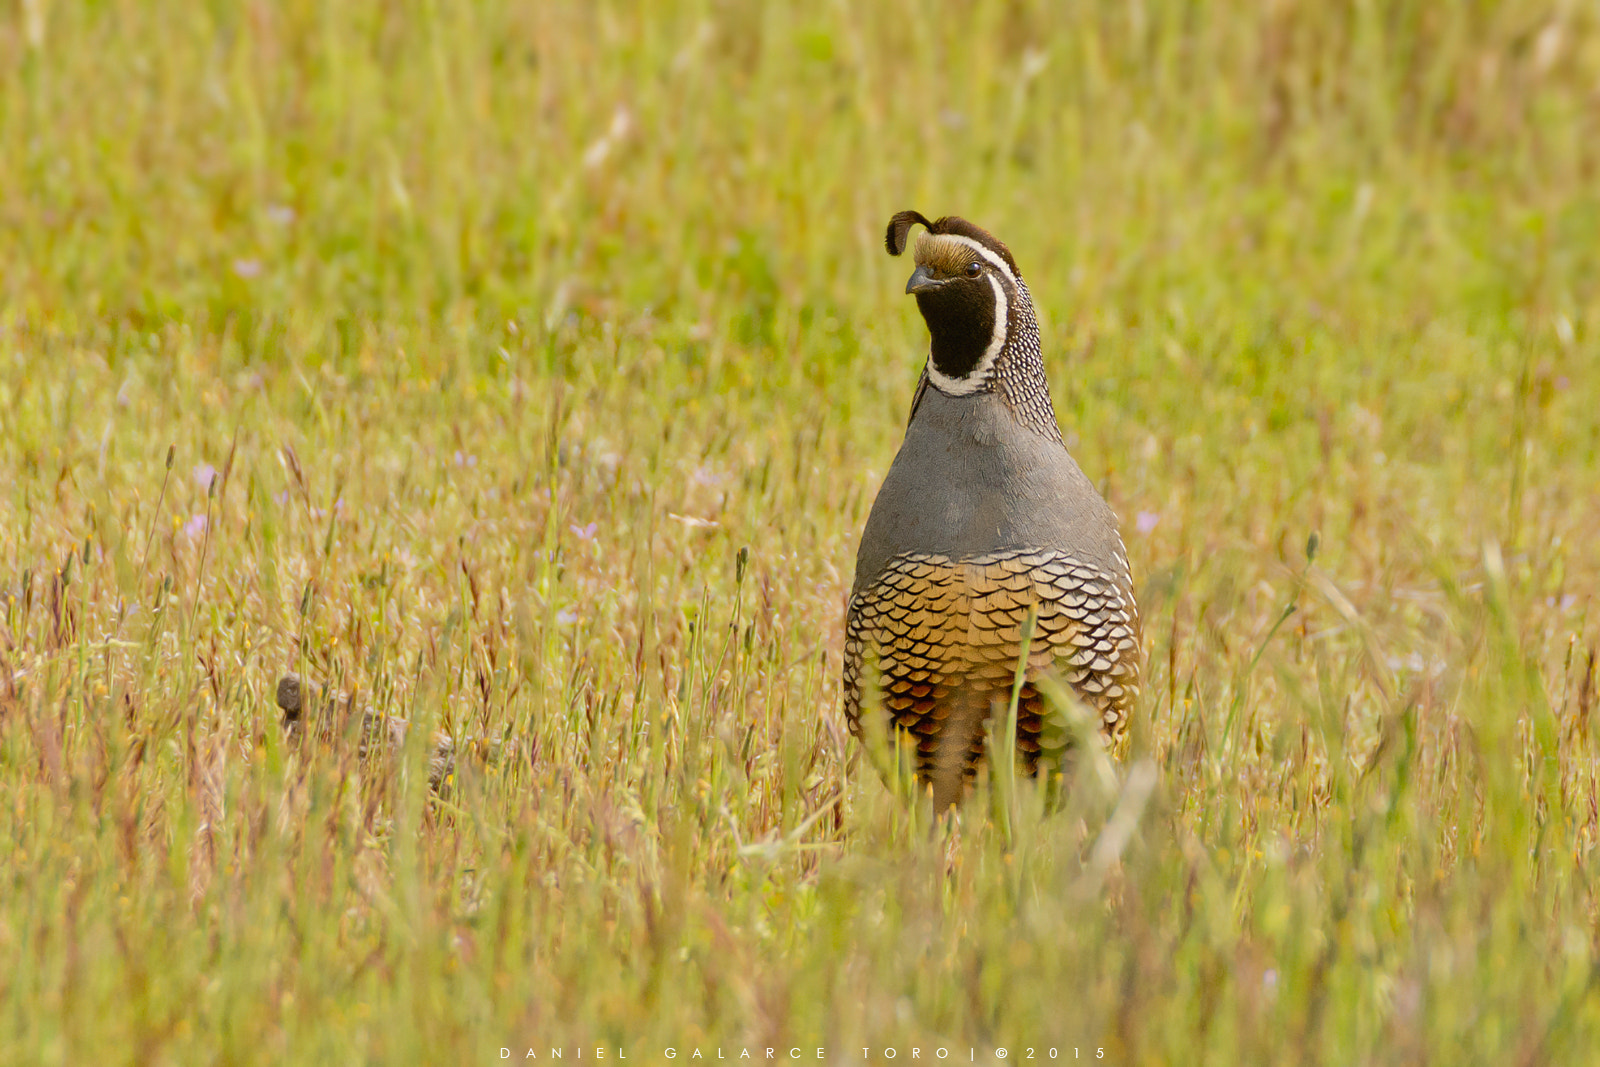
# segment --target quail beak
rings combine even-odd
[[[934,278],[927,266],[919,265],[906,284],[905,294],[916,294],[938,287],[941,283]]]

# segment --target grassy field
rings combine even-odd
[[[0,1063],[500,1062],[500,1049],[653,1062],[796,1046],[834,1061],[995,1058],[1140,1063],[1580,1063],[1600,1055],[1600,743],[1594,662],[1600,619],[1600,16],[1584,3],[1256,2],[510,4],[12,0],[0,10]],[[842,619],[858,532],[900,436],[926,337],[882,228],[899,208],[967,215],[1009,241],[1039,305],[1056,408],[1074,454],[1121,515],[1146,623],[1147,683],[1124,759],[1088,761],[1060,811],[1030,781],[977,799],[948,836],[894,798],[860,758],[838,711]],[[272,686],[291,669],[419,725],[394,757],[361,763],[355,728],[297,746],[283,734]],[[447,731],[465,751],[441,796],[426,783],[430,730]]]

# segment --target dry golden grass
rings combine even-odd
[[[37,4],[0,13],[0,960],[0,1062],[497,1061],[500,1047],[605,1046],[653,1063],[668,1049],[824,1046],[833,1060],[943,1046],[1135,1062],[1581,1062],[1600,1031],[1595,698],[1600,272],[1600,24],[1579,4],[1162,4],[731,5]],[[955,835],[936,835],[853,761],[838,712],[839,634],[857,534],[900,433],[924,338],[881,226],[903,207],[969,215],[1010,243],[1040,305],[1058,413],[1073,450],[1122,516],[1147,624],[1148,682],[1127,758],[1049,811],[1031,783],[974,801]],[[358,730],[291,746],[271,694],[291,669],[419,725],[392,759],[361,765]],[[463,758],[442,796],[426,788],[430,731],[501,743],[499,759]]]

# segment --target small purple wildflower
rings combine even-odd
[[[566,608],[557,613],[555,620],[559,625],[566,626],[571,625],[576,622],[578,618],[578,614],[576,610],[572,608]]]
[[[598,527],[598,522],[591,522],[583,526],[573,525],[569,526],[570,531],[581,540],[591,540],[597,531]]]
[[[235,274],[242,278],[253,278],[260,275],[263,269],[260,260],[249,258],[241,258],[233,261],[232,268]]]
[[[1158,524],[1160,517],[1158,513],[1147,511],[1139,511],[1136,517],[1136,529],[1141,534],[1148,534],[1154,530]]]
[[[205,533],[207,526],[207,516],[201,512],[191,516],[189,520],[183,525],[183,532],[191,541],[199,539]]]
[[[212,482],[218,475],[217,470],[208,463],[202,463],[193,467],[193,474],[196,484],[203,489],[209,489]]]

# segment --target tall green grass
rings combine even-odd
[[[1600,18],[1580,3],[605,4],[18,3],[0,9],[0,952],[0,1062],[498,1061],[500,1049],[607,1046],[643,1063],[700,1050],[802,1046],[882,1063],[885,1048],[1105,1054],[1104,1062],[1581,1063],[1600,1045],[1600,744],[1594,735],[1600,382]],[[857,533],[901,431],[925,336],[880,237],[889,213],[966,214],[1009,241],[1039,304],[1057,410],[1073,451],[1122,516],[1144,613],[1149,668],[1128,758],[1048,812],[1030,783],[938,835],[859,762],[837,711],[840,634]],[[282,736],[271,687],[292,668],[420,725],[394,759],[361,766],[355,737],[295,748]],[[500,741],[500,759],[464,758],[443,796],[426,786],[428,730]]]

